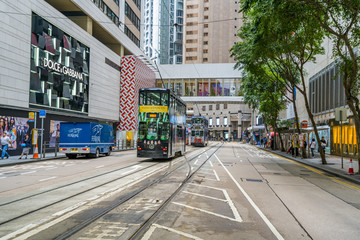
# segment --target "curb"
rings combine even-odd
[[[311,167],[318,169],[336,176],[342,178],[346,180],[354,183],[360,185],[360,178],[359,180],[352,177],[346,175],[346,174],[326,168],[321,167],[317,165],[312,164],[308,162],[286,156],[279,154],[270,150],[259,148],[258,149],[269,152],[275,155],[279,156],[295,161]]]
[[[46,157],[42,159],[38,158],[36,159],[30,158],[22,160],[20,159],[12,160],[13,162],[3,163],[2,164],[0,159],[0,168],[2,167],[18,165],[23,164],[38,162],[42,161],[51,160],[55,160],[64,158],[68,159],[67,158],[64,154],[64,156],[50,157]],[[116,150],[112,151],[115,152],[123,152],[133,150],[135,150],[135,148],[132,149]]]

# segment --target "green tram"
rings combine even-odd
[[[173,157],[177,153],[181,155],[185,154],[186,137],[185,133],[186,127],[186,105],[182,100],[167,89],[159,88],[144,88],[139,90],[139,108],[138,123],[137,156],[140,157],[147,157],[157,159],[161,158],[165,159]]]

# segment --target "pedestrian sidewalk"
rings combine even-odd
[[[26,163],[35,162],[41,161],[54,159],[63,158],[65,157],[65,154],[59,153],[58,152],[56,157],[55,154],[56,153],[46,153],[44,158],[40,159],[41,158],[33,159],[32,156],[33,158],[33,154],[29,154],[27,159],[26,160],[24,155],[21,160],[20,158],[19,160],[20,155],[18,155],[10,156],[7,160],[6,156],[4,159],[0,159],[0,167]],[[40,157],[40,153],[39,156]]]
[[[46,153],[44,158],[40,159],[40,155],[39,153],[39,158],[35,159],[31,158],[33,157],[33,154],[29,154],[27,159],[26,160],[24,155],[21,160],[20,158],[19,160],[20,155],[18,155],[10,156],[7,160],[6,156],[4,159],[0,159],[0,167],[9,166],[20,164],[49,160],[57,159],[66,157],[64,153],[57,153],[57,156],[55,156],[55,153]],[[136,148],[130,148],[126,149],[115,150],[112,152],[118,152],[130,150],[134,150]]]
[[[304,159],[300,157],[294,157],[290,154],[285,153],[287,152],[282,152],[278,150],[271,150],[267,148],[265,149],[259,146],[256,147],[276,154],[289,159],[299,162],[312,167],[334,175],[336,176],[358,184],[360,184],[360,174],[350,175],[348,173],[350,162],[350,158],[343,158],[343,170],[341,167],[341,157],[333,155],[326,154],[326,158],[327,164],[323,165],[319,154],[316,154],[314,158],[306,158]],[[358,163],[357,159],[352,159],[352,165],[355,173],[359,172],[358,171]]]

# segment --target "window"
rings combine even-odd
[[[209,110],[212,110],[213,105],[209,105]]]
[[[206,32],[202,35],[207,36],[208,36],[208,33]]]
[[[208,45],[208,41],[204,41],[203,43],[204,45]]]
[[[204,24],[204,28],[208,28],[208,24]]]
[[[208,58],[203,58],[203,62],[208,62]]]
[[[209,126],[212,126],[212,118],[209,118]],[[210,104],[210,106],[211,106],[211,105]]]
[[[216,117],[216,126],[219,126],[220,125],[220,121],[219,117]]]
[[[125,1],[125,14],[130,20],[139,31],[140,29],[140,20],[135,13],[127,3]]]
[[[227,109],[227,104],[225,102],[224,106],[224,109]]]
[[[160,105],[160,93],[158,92],[148,92],[147,95],[147,105]]]
[[[220,104],[216,104],[216,110],[219,110],[220,108]]]
[[[224,126],[227,126],[227,117],[224,117],[223,120]]]
[[[204,18],[205,20],[209,18],[208,16],[204,16]]]
[[[202,111],[205,112],[206,110],[206,106],[202,106]]]
[[[203,53],[208,53],[208,49],[203,49]]]

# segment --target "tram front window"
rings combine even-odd
[[[203,123],[203,119],[197,118],[199,119],[194,119],[193,123],[194,121],[194,124],[202,124]]]
[[[144,122],[140,122],[139,125],[139,139],[141,140],[145,139],[145,137],[147,133],[147,124]]]
[[[156,122],[151,122],[153,123],[149,123],[148,126],[147,136],[146,139],[149,140],[156,140],[158,139],[157,126]]]
[[[199,137],[200,136],[201,138],[204,134],[203,131],[200,131]]]

